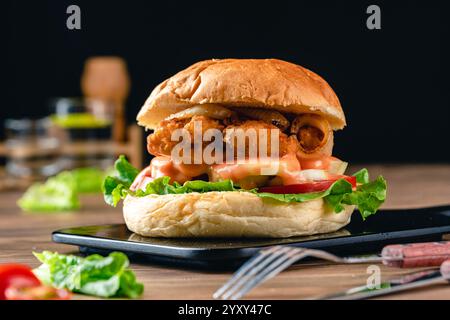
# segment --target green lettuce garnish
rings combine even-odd
[[[120,252],[114,252],[105,257],[95,254],[84,258],[79,256],[58,254],[56,252],[44,251],[41,253],[33,253],[42,265],[32,271],[44,284],[67,289],[73,292],[103,297],[120,297],[137,298],[143,293],[143,285],[137,281],[133,272],[129,268],[129,261],[126,255]]]
[[[102,170],[95,168],[80,168],[69,171],[64,171],[49,179],[45,182],[38,182],[33,184],[18,201],[18,205],[22,210],[30,212],[51,212],[75,210],[80,209],[80,203],[78,195],[82,193],[100,193],[102,190],[102,185],[106,174]]]
[[[104,179],[102,188],[104,196],[106,202],[111,205],[116,206],[118,202],[126,196],[132,183],[140,171],[134,167],[126,160],[125,156],[121,155],[115,162],[115,176],[108,176]]]
[[[42,212],[53,212],[79,209],[80,204],[76,190],[76,188],[73,184],[73,181],[63,181],[55,177],[49,179],[44,183],[36,183],[31,186],[17,202],[21,209],[25,211]]]
[[[103,186],[104,198],[107,203],[113,206],[116,206],[120,200],[125,198],[129,194],[133,196],[141,197],[152,194],[164,195],[167,194],[179,194],[195,192],[226,191],[234,191],[239,190],[233,184],[232,180],[227,180],[216,182],[208,182],[200,180],[187,181],[182,185],[176,182],[172,184],[170,182],[170,177],[165,176],[163,177],[157,178],[146,185],[146,190],[141,190],[131,191],[130,187],[138,173],[136,169],[128,162],[124,156],[120,156],[115,164],[116,176],[107,176],[104,181]]]
[[[356,205],[364,221],[369,216],[375,214],[378,208],[385,202],[387,185],[385,179],[381,176],[369,183],[369,177],[367,169],[363,169],[354,174],[358,184],[356,190],[352,190],[352,185],[344,179],[337,180],[326,191],[300,194],[284,194],[262,193],[257,193],[257,195],[264,198],[268,198],[283,202],[302,202],[320,198],[324,198],[325,202],[332,208],[334,212],[339,213],[344,209],[344,205]]]
[[[91,167],[87,167],[83,168],[79,168],[69,171],[64,171],[55,176],[62,181],[72,182],[76,192],[79,193],[100,193],[102,190],[102,184],[105,177],[105,171],[97,168]]]
[[[116,206],[119,201],[129,195],[140,197],[152,194],[162,195],[167,194],[180,194],[194,192],[227,191],[248,192],[253,193],[262,198],[288,203],[293,202],[304,202],[320,198],[324,198],[325,202],[334,212],[339,213],[344,209],[344,205],[353,205],[357,206],[363,219],[375,213],[385,200],[387,185],[385,180],[381,175],[373,181],[369,181],[369,174],[367,169],[363,169],[354,174],[358,185],[355,191],[352,189],[352,185],[344,179],[336,180],[326,191],[308,193],[294,194],[277,194],[265,192],[258,192],[257,189],[249,190],[245,190],[235,186],[231,180],[227,180],[216,182],[209,182],[198,180],[190,181],[186,182],[182,185],[176,182],[170,184],[170,177],[161,177],[154,180],[147,185],[145,190],[131,191],[130,187],[138,173],[137,169],[131,166],[123,155],[115,162],[116,176],[108,176],[104,181],[103,188],[105,201],[111,205]]]

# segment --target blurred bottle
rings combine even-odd
[[[104,101],[105,103],[113,106],[114,117],[113,126],[113,139],[116,141],[123,141],[125,137],[125,114],[124,110],[125,102],[129,92],[130,86],[130,82],[128,73],[126,63],[122,58],[111,56],[105,56],[101,57],[92,57],[86,60],[81,80],[81,87],[84,97]]]
[[[9,119],[5,121],[7,159],[6,160],[6,172],[11,176],[18,178],[29,180],[39,180],[53,175],[57,173],[63,168],[59,160],[60,140],[52,129],[51,123],[48,118],[38,120],[26,119]]]

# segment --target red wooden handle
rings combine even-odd
[[[383,248],[382,253],[383,263],[390,266],[405,268],[436,266],[440,266],[445,260],[450,259],[450,241],[446,241],[444,242],[437,242],[419,243],[399,245],[389,245]]]

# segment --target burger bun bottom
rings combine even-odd
[[[158,195],[150,195],[143,197],[135,197],[128,195],[125,200],[123,209],[124,217],[127,227],[136,234],[147,237],[163,237],[167,238],[186,237],[256,237],[283,238],[333,232],[341,228],[349,223],[354,206],[344,206],[344,210],[339,213],[335,213],[327,206],[322,198],[305,202],[285,203],[274,200],[261,198],[251,192],[216,192]]]

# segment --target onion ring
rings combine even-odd
[[[291,134],[295,135],[299,141],[301,153],[304,155],[317,155],[318,153],[326,155],[331,155],[331,151],[333,146],[333,133],[330,125],[327,120],[320,116],[315,114],[305,114],[297,117],[294,120],[291,127]]]

